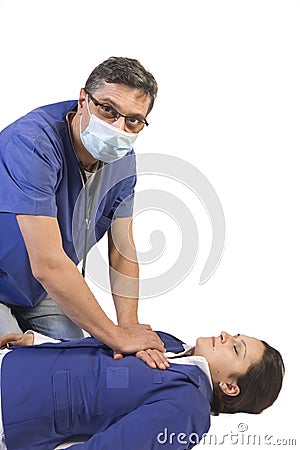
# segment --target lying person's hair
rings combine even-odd
[[[227,413],[233,413],[242,412],[254,414],[259,414],[265,409],[272,405],[277,398],[281,389],[285,369],[283,361],[279,352],[265,342],[261,341],[265,347],[264,353],[262,359],[257,363],[251,366],[245,374],[237,377],[237,384],[241,390],[237,396],[229,396],[224,393],[218,385],[214,386],[212,408],[212,414]]]

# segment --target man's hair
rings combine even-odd
[[[85,86],[86,91],[92,94],[101,87],[102,82],[110,83],[123,84],[132,88],[140,89],[142,91],[150,97],[150,104],[148,109],[148,113],[151,111],[157,94],[157,83],[153,75],[144,68],[138,60],[124,57],[110,57],[95,68],[87,79]]]
[[[264,353],[262,359],[257,363],[251,366],[246,373],[238,378],[237,383],[240,389],[240,393],[236,396],[228,396],[217,386],[214,387],[212,409],[212,413],[216,414],[221,413],[230,413],[243,412],[247,413],[258,414],[268,407],[272,405],[277,398],[281,389],[285,370],[283,361],[279,352],[265,342],[261,341],[265,347]]]

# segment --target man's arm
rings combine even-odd
[[[110,269],[110,275],[111,289],[116,309],[119,326],[138,323],[138,307],[139,285],[139,269],[133,235],[132,222],[132,217],[120,217],[115,220],[108,233],[108,242]],[[150,347],[149,349],[145,349],[136,353],[136,356],[152,368],[158,367],[163,370],[169,367],[169,363],[163,353]],[[121,358],[123,354],[115,353],[115,359]]]
[[[18,223],[26,245],[33,275],[38,280],[53,299],[70,318],[79,326],[115,350],[124,353],[132,353],[139,350],[151,347],[164,351],[162,342],[155,333],[151,332],[149,326],[136,325],[129,327],[118,327],[106,316],[76,266],[65,253],[62,246],[62,241],[58,221],[52,217],[28,215],[17,215]]]
[[[138,308],[139,286],[139,268],[133,236],[132,223],[132,217],[124,217],[115,219],[108,233],[108,249],[109,253],[110,275],[111,290],[115,306],[119,325],[138,323]]]

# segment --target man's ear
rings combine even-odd
[[[80,96],[78,102],[78,111],[81,115],[82,111],[83,108],[84,104],[84,103],[87,99],[86,98],[86,93],[84,89],[85,88],[81,88],[80,92]]]
[[[234,382],[230,383],[226,382],[220,382],[219,385],[220,388],[223,392],[224,393],[229,396],[235,396],[239,395],[240,391],[240,389],[238,385]]]

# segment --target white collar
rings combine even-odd
[[[212,380],[208,362],[207,361],[205,357],[201,356],[196,356],[186,355],[190,352],[189,351],[194,347],[183,344],[185,350],[179,353],[167,352],[164,354],[168,359],[170,363],[178,364],[195,365],[199,367],[205,374],[208,378],[211,386],[213,388]]]

